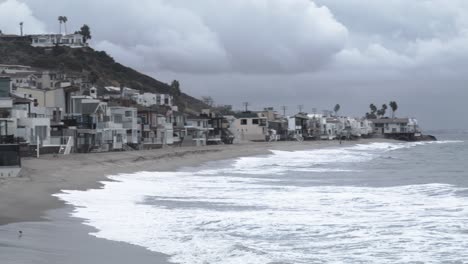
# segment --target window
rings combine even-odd
[[[241,119],[240,121],[241,125],[247,125],[247,119]]]
[[[259,119],[253,119],[252,122],[252,124],[257,125],[259,124]]]
[[[200,127],[201,126],[201,122],[199,121],[197,121],[197,126]]]
[[[123,122],[122,117],[123,116],[119,114],[115,114],[114,117],[114,123],[121,123]]]
[[[125,117],[132,117],[132,111],[125,111]]]

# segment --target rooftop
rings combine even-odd
[[[256,112],[252,112],[248,111],[249,112],[242,112],[234,114],[234,117],[237,118],[259,118],[258,114]]]

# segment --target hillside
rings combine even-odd
[[[170,93],[174,95],[176,104],[183,110],[187,112],[199,111],[207,106],[199,100],[184,93],[179,94],[171,89],[169,85],[116,62],[113,58],[103,51],[96,51],[91,48],[77,49],[73,49],[66,47],[55,47],[51,49],[35,48],[24,42],[7,42],[0,41],[0,64],[10,64],[27,65],[42,69],[61,70],[65,71],[94,73],[95,78],[95,82],[98,87],[109,86],[118,86],[121,84],[145,92],[166,93]]]

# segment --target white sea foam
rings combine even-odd
[[[229,173],[222,170],[206,170],[202,172],[142,172],[130,175],[111,176],[112,182],[104,182],[104,189],[84,191],[65,191],[57,196],[76,207],[74,214],[98,230],[94,235],[101,238],[126,242],[171,255],[171,261],[184,264],[247,263],[401,263],[418,262],[425,263],[455,262],[468,263],[468,197],[457,196],[457,192],[468,190],[445,184],[428,184],[381,188],[342,186],[300,186],[275,184],[273,179],[237,175],[243,171],[253,173],[272,165],[285,170],[321,170],[313,167],[318,164],[326,171],[333,170],[328,165],[337,166],[342,163],[365,162],[389,151],[409,147],[406,143],[401,145],[376,143],[341,149],[327,149],[298,152],[275,151],[269,156],[238,159]]]

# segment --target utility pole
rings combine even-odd
[[[243,102],[243,105],[245,109],[245,112],[248,112],[248,106],[250,105],[249,102]]]
[[[23,36],[23,22],[21,22],[19,23],[20,27],[20,35]]]
[[[287,107],[286,106],[282,106],[281,108],[283,111],[283,117],[286,117],[286,113]]]

